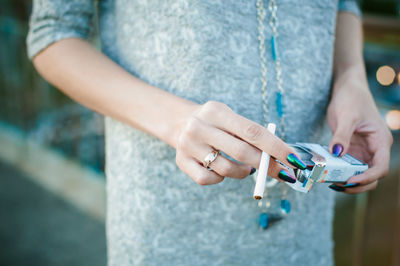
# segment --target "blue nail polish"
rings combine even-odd
[[[334,154],[337,157],[339,157],[343,151],[343,146],[340,144],[335,144],[332,149],[333,156]]]
[[[296,179],[289,174],[289,173],[282,169],[279,173],[278,176],[281,179],[287,182],[292,183],[296,183]]]
[[[287,161],[297,168],[301,169],[302,170],[306,169],[306,165],[294,154],[292,153],[287,156]]]
[[[342,192],[345,191],[345,188],[340,186],[334,185],[336,184],[332,184],[328,187],[331,189],[338,192]]]
[[[256,170],[256,168],[252,167],[251,171],[249,175],[252,175]]]
[[[360,185],[360,183],[349,183],[343,186],[345,188],[352,188],[356,187]]]

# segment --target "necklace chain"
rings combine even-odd
[[[283,139],[285,138],[285,130],[286,128],[284,116],[282,103],[282,99],[284,92],[282,81],[282,70],[278,53],[276,40],[278,36],[278,30],[279,23],[277,15],[277,5],[275,0],[270,0],[268,5],[268,9],[271,14],[269,22],[270,27],[272,31],[271,42],[271,46],[273,59],[275,64],[276,74],[276,82],[278,91],[276,94],[276,102],[277,110],[278,114],[281,119],[278,128],[278,132],[279,136]],[[257,0],[256,6],[257,8],[258,32],[259,48],[260,56],[262,91],[263,109],[263,113],[264,125],[266,125],[268,121],[268,116],[269,112],[267,104],[270,97],[267,92],[267,86],[268,82],[267,77],[267,66],[266,53],[264,27],[264,21],[266,17],[266,12],[264,6],[263,0]]]
[[[285,140],[285,119],[283,110],[282,99],[284,92],[282,81],[282,70],[280,60],[278,53],[276,40],[278,36],[278,29],[279,23],[277,15],[277,7],[276,0],[269,0],[268,7],[270,14],[269,25],[272,31],[271,42],[272,55],[275,66],[277,91],[276,96],[276,106],[278,115],[281,119],[278,128],[278,133],[281,138]],[[269,113],[267,102],[268,104],[270,96],[267,92],[268,81],[267,76],[268,71],[266,54],[264,21],[266,17],[266,12],[264,6],[263,0],[257,0],[256,5],[257,9],[258,33],[261,73],[262,93],[263,120],[265,127],[269,121],[268,115]],[[286,198],[288,187],[284,184],[280,184],[281,196],[281,209],[286,213],[290,212],[290,202]],[[269,198],[267,186],[264,191],[265,205],[262,200],[258,202],[258,206],[267,210],[269,210],[271,206],[271,202]],[[266,212],[261,213],[259,223],[264,230],[268,225],[268,216]]]

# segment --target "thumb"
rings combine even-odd
[[[337,157],[342,155],[346,153],[349,148],[350,144],[350,141],[355,129],[355,123],[350,119],[342,119],[342,121],[338,121],[336,129],[334,130],[332,138],[329,147],[329,149],[333,155],[337,156]]]

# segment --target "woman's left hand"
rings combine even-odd
[[[370,92],[364,71],[359,68],[353,68],[344,72],[336,79],[333,88],[332,97],[328,107],[327,116],[328,122],[333,133],[333,136],[329,148],[332,153],[338,156],[348,153],[365,162],[369,165],[369,169],[363,173],[349,179],[345,185],[341,184],[334,184],[330,186],[333,190],[353,194],[371,190],[376,188],[379,180],[387,175],[389,170],[390,150],[393,140],[392,135],[381,117]]]

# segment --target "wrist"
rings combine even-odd
[[[336,80],[342,76],[347,74],[349,73],[361,75],[365,75],[365,70],[364,61],[361,57],[360,59],[355,60],[350,60],[344,61],[340,63],[336,63],[334,67],[333,78],[335,80]]]
[[[167,91],[151,85],[131,75],[127,86],[118,86],[119,89],[123,88],[124,92],[117,95],[124,95],[119,98],[119,105],[114,106],[113,110],[118,110],[118,114],[123,117],[118,119],[133,127],[150,134],[161,140],[174,148],[176,147],[176,137],[178,128],[184,119],[198,104]]]
[[[333,76],[333,94],[338,90],[344,89],[348,90],[349,87],[354,88],[361,88],[369,90],[368,88],[366,72],[365,71],[364,64],[363,60],[352,62],[344,62],[336,67]]]

